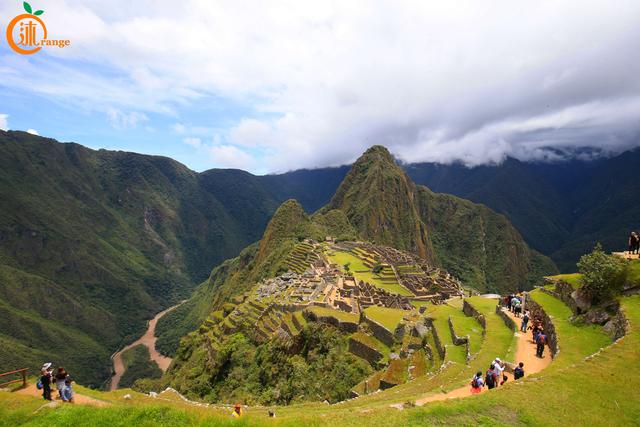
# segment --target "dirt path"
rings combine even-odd
[[[96,406],[106,406],[110,403],[96,399],[74,392],[74,403],[76,404]],[[24,388],[15,391],[15,393],[28,395],[35,396],[42,396],[42,391],[37,389],[36,384],[29,384]],[[52,384],[52,400],[61,404],[65,403],[60,399],[59,399],[57,390],[55,388],[55,384]]]
[[[147,347],[150,354],[151,360],[155,361],[163,372],[167,370],[172,360],[171,358],[164,356],[158,352],[155,345],[157,340],[155,336],[155,331],[158,320],[165,314],[181,305],[185,300],[178,304],[167,309],[157,314],[154,318],[149,321],[147,330],[144,335],[134,342],[126,346],[114,354],[112,357],[115,374],[112,376],[109,389],[112,391],[117,389],[121,378],[125,370],[122,354],[126,351],[136,346],[141,344]]]
[[[515,363],[524,362],[525,376],[539,372],[548,366],[551,362],[551,354],[548,345],[545,350],[543,359],[536,357],[536,346],[530,333],[515,332],[514,335],[517,339],[516,360],[512,361]],[[470,384],[451,391],[445,394],[438,394],[427,396],[421,399],[416,400],[416,405],[421,406],[429,402],[447,400],[445,399],[463,397],[472,395]],[[516,323],[519,328],[521,320],[508,311],[505,311]],[[512,375],[506,372],[504,373],[509,377],[509,381],[513,381]],[[488,391],[485,387],[483,393]],[[471,377],[468,381],[471,382]]]

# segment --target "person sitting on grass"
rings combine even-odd
[[[65,385],[62,390],[62,400],[65,402],[70,403],[74,403],[73,399],[74,395],[71,383],[72,381],[68,376],[65,380]]]
[[[481,392],[483,385],[484,387],[484,382],[482,378],[482,372],[478,371],[471,381],[471,393],[473,394],[477,394]]]
[[[524,363],[522,362],[520,362],[518,366],[514,369],[514,380],[517,380],[523,377],[524,377]]]

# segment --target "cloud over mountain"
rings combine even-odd
[[[254,165],[254,170],[285,171],[293,165],[310,167],[343,164],[354,160],[368,145],[384,144],[404,161],[461,161],[470,165],[501,161],[506,155],[524,159],[556,159],[589,147],[608,155],[640,144],[640,61],[636,60],[640,41],[640,5],[634,1],[606,2],[548,1],[525,3],[504,1],[464,2],[377,1],[363,8],[349,2],[225,2],[187,1],[178,3],[141,1],[132,9],[130,3],[117,0],[106,6],[95,1],[73,6],[64,1],[49,1],[47,21],[60,37],[72,38],[75,47],[33,60],[10,58],[0,70],[0,78],[8,85],[104,112],[121,128],[133,125],[129,118],[163,114],[171,123],[186,118],[193,106],[212,105],[221,110],[238,109],[234,116],[212,126],[216,113],[200,118],[193,126],[214,129],[206,136],[217,142],[211,147],[213,166]],[[3,17],[12,14],[11,4],[0,6]],[[176,136],[176,146],[184,139],[202,135]]]

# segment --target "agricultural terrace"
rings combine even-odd
[[[391,276],[383,269],[380,274],[374,274],[371,267],[365,266],[365,260],[349,252],[343,251],[329,251],[327,256],[331,262],[337,264],[344,270],[344,265],[349,263],[349,272],[354,276],[356,280],[368,282],[372,285],[385,290],[391,293],[409,297],[414,296],[411,292],[403,286],[398,283],[395,275]]]

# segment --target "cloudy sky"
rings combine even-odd
[[[25,130],[95,148],[117,149],[170,156],[198,171],[218,166],[240,168],[259,173],[344,164],[354,160],[368,145],[384,144],[402,161],[462,162],[468,165],[499,162],[509,155],[522,159],[555,159],[591,147],[609,155],[640,144],[640,2],[634,1],[355,1],[212,1],[30,0],[34,10],[41,9],[51,38],[72,40],[68,49],[50,48],[30,56],[18,55],[7,47],[3,29],[12,17],[22,12],[21,1],[3,0],[0,6],[3,39],[0,43],[0,128]]]

